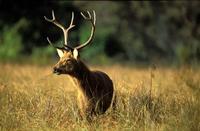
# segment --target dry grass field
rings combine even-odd
[[[114,83],[117,97],[117,106],[116,110],[108,110],[105,114],[98,117],[89,123],[84,120],[80,120],[76,103],[76,89],[73,85],[68,77],[63,75],[58,76],[51,73],[51,66],[16,65],[6,64],[0,64],[0,130],[18,130],[22,131],[29,130],[91,130],[89,131],[97,130],[112,130],[116,131],[127,130],[161,130],[179,130],[177,131],[190,130],[195,131],[200,130],[200,70],[187,67],[177,69],[173,68],[164,68],[158,67],[154,70],[146,68],[135,68],[118,66],[106,67],[94,67],[91,69],[98,69],[107,73],[112,79]]]

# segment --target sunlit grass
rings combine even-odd
[[[112,79],[114,83],[117,97],[117,106],[116,110],[108,110],[106,114],[95,118],[91,124],[84,120],[80,120],[76,103],[76,89],[67,76],[62,75],[58,76],[51,73],[51,66],[43,67],[27,65],[21,65],[1,64],[0,67],[1,70],[0,75],[0,130],[200,130],[200,71],[199,69],[183,68],[178,69],[162,68],[156,67],[158,69],[154,70],[143,68],[135,68],[118,66],[106,67],[93,67],[93,69],[99,69],[106,72]]]

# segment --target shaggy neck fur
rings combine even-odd
[[[87,88],[90,86],[89,81],[90,81],[89,79],[91,75],[91,72],[87,66],[80,60],[78,60],[78,67],[74,73],[72,74],[70,74],[76,82],[75,82],[78,87],[83,91],[85,92],[88,97],[92,96],[91,95],[90,88]]]

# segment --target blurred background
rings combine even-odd
[[[76,47],[78,43],[82,43],[87,40],[90,34],[91,25],[80,16],[80,11],[95,10],[97,19],[95,36],[92,44],[83,49],[81,56],[84,61],[95,64],[111,64],[115,63],[120,64],[124,63],[146,65],[152,64],[173,65],[198,65],[200,62],[200,2],[196,1],[184,1],[162,2],[144,1],[125,2],[99,1],[94,2],[70,1],[60,1],[60,2],[45,0],[40,0],[40,2],[28,1],[21,2],[19,1],[14,3],[8,0],[4,1],[0,0],[0,63],[10,62],[23,63],[47,64],[57,59],[56,53],[55,49],[48,44],[46,37],[48,36],[55,45],[62,46],[63,40],[63,35],[60,29],[44,20],[44,15],[51,19],[51,11],[54,10],[57,20],[67,27],[69,25],[71,17],[71,11],[75,12],[74,24],[77,26],[69,33],[69,44]]]

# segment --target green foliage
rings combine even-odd
[[[200,45],[199,46],[198,41],[193,41],[194,43],[178,44],[177,45],[175,49],[177,50],[175,50],[177,61],[178,59],[177,63],[180,64],[199,64],[194,62],[198,62],[198,58],[199,59],[197,55],[199,53]]]
[[[103,32],[101,33],[96,33],[96,38],[101,37],[95,44],[103,42],[104,47],[109,43],[105,43],[109,36],[116,36],[115,40],[119,42],[121,48],[123,48],[125,54],[123,59],[131,61],[147,61],[147,62],[156,60],[161,61],[160,58],[164,58],[164,61],[170,61],[172,57],[176,64],[194,63],[194,61],[200,61],[197,57],[198,52],[193,49],[199,39],[198,37],[195,37],[199,35],[198,31],[195,35],[192,34],[195,29],[195,19],[198,19],[198,12],[196,9],[200,6],[199,2],[192,3],[188,6],[186,2],[148,2],[150,1],[140,2],[135,1],[133,2],[95,2],[92,4],[89,2],[74,2],[75,6],[83,10],[88,9],[95,9],[97,13],[97,27],[99,27],[96,32]],[[187,43],[191,43],[192,48],[188,48],[188,45],[184,42],[187,41]],[[188,18],[187,13],[191,13]],[[99,50],[94,48],[93,48],[93,50]],[[100,9],[101,6],[104,10]],[[96,48],[100,48],[98,45]],[[109,8],[105,7],[109,6]]]
[[[1,32],[2,32],[2,35],[0,39],[0,59],[3,60],[13,60],[18,58],[19,57],[23,47],[22,44],[22,37],[20,33],[20,29],[25,28],[27,25],[27,21],[24,19],[22,19],[17,22],[17,23],[12,26],[8,27],[9,26],[5,26]]]
[[[60,2],[50,2],[49,8],[43,7],[45,5],[35,4],[38,7],[33,10],[26,5],[25,8],[21,8],[24,2],[19,2],[11,5],[10,10],[18,9],[19,14],[14,15],[12,20],[10,16],[5,14],[7,14],[7,10],[3,10],[0,14],[0,26],[2,28],[1,33],[2,35],[0,39],[1,44],[0,55],[1,59],[16,59],[18,58],[17,54],[23,49],[22,55],[27,55],[33,52],[35,58],[36,56],[34,47],[44,47],[45,45],[44,41],[46,36],[50,36],[54,40],[59,41],[62,37],[62,31],[48,23],[42,21],[40,16],[37,14],[45,15],[49,15],[50,10],[54,9],[57,19],[66,26],[70,18],[70,12],[73,10],[75,14],[74,24],[77,26],[73,30],[69,32],[69,42],[76,44],[70,46],[77,46],[76,42],[80,42],[80,44],[86,41],[90,34],[90,23],[82,18],[77,12],[89,10],[95,10],[97,18],[94,39],[91,45],[84,49],[81,53],[83,58],[87,59],[89,61],[97,61],[102,62],[101,60],[97,60],[97,58],[104,58],[105,61],[112,59],[114,61],[122,60],[130,62],[140,63],[163,63],[161,62],[172,64],[198,64],[200,60],[200,48],[199,44],[200,38],[200,34],[199,30],[200,24],[199,20],[200,16],[199,10],[200,6],[200,2],[197,1],[193,2],[189,2],[183,1],[179,2],[175,1],[171,2],[139,1],[126,1],[122,2],[106,1],[96,1],[92,2],[88,1],[73,1],[67,2],[64,1]],[[14,42],[20,48],[13,49],[12,47]],[[19,32],[20,28],[26,27],[28,22],[29,27]],[[25,23],[20,25],[20,19]],[[113,51],[113,50],[118,49],[120,50]],[[24,12],[28,12],[25,15]]]
[[[185,63],[189,60],[191,53],[190,49],[187,47],[182,45],[178,45],[176,49],[176,54],[179,61],[179,63],[185,64],[183,63]]]
[[[104,64],[109,63],[110,60],[109,59],[104,53],[105,43],[106,45],[106,38],[104,37],[107,37],[109,33],[109,30],[105,30],[99,29],[97,28],[93,39],[91,43],[86,48],[85,47],[81,53],[81,57],[84,59],[88,60],[91,63],[98,63]],[[80,44],[85,43],[83,42],[87,41],[90,36],[91,31],[90,26],[92,25],[84,24],[80,29],[80,34],[79,36],[80,40]],[[97,31],[98,29],[98,33]]]
[[[31,62],[38,64],[46,64],[50,62],[53,57],[53,53],[54,54],[56,53],[56,49],[49,45],[50,46],[44,47],[37,48],[39,47],[37,47],[33,49],[33,52],[31,56]]]

